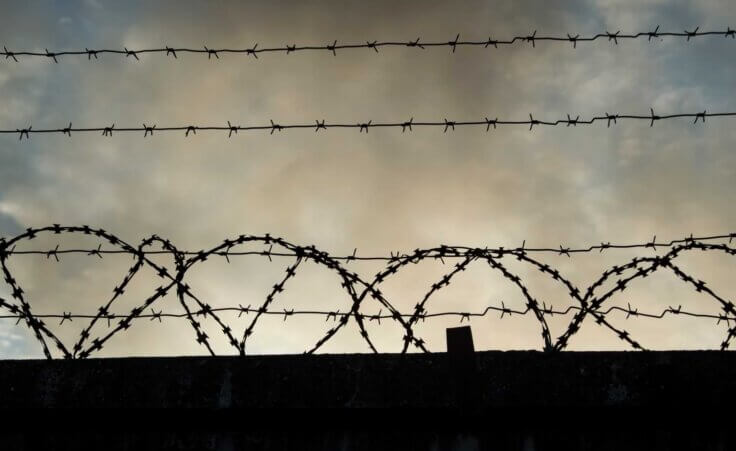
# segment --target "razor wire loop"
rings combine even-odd
[[[412,327],[418,320],[440,315],[426,312],[425,304],[432,294],[450,283],[452,276],[477,259],[485,260],[520,289],[527,301],[526,310],[513,310],[505,306],[487,308],[481,316],[489,311],[499,311],[503,317],[512,313],[534,313],[541,325],[545,351],[554,351],[564,349],[587,315],[592,316],[596,323],[609,329],[620,339],[636,349],[644,349],[627,331],[611,324],[605,316],[612,311],[622,311],[629,316],[642,316],[660,319],[674,311],[665,310],[658,314],[648,314],[633,308],[610,307],[607,311],[601,309],[602,304],[615,293],[624,291],[633,280],[647,276],[660,268],[667,268],[702,295],[706,295],[718,302],[726,315],[709,315],[677,310],[677,314],[724,320],[730,329],[720,349],[727,349],[736,334],[736,327],[729,326],[735,306],[713,291],[706,283],[687,274],[672,262],[681,252],[694,250],[723,252],[736,256],[736,250],[724,244],[709,244],[692,237],[665,243],[656,243],[656,235],[651,242],[622,247],[654,248],[667,245],[672,249],[666,254],[653,257],[635,258],[623,266],[615,266],[608,270],[581,295],[580,290],[556,270],[530,257],[524,241],[521,249],[486,249],[441,246],[429,249],[417,249],[411,254],[392,253],[388,266],[369,283],[345,269],[332,257],[312,246],[295,246],[279,238],[242,235],[235,240],[228,240],[207,251],[197,251],[189,260],[184,256],[192,254],[177,249],[168,241],[155,236],[145,240],[136,248],[103,230],[92,229],[88,226],[66,227],[55,224],[46,228],[30,229],[10,240],[0,239],[0,264],[6,281],[12,289],[12,296],[20,305],[14,305],[0,298],[0,307],[10,311],[11,315],[2,317],[26,321],[26,325],[34,331],[48,358],[52,358],[45,339],[52,341],[65,358],[84,358],[101,349],[109,338],[122,330],[127,330],[134,319],[157,316],[151,305],[175,285],[178,299],[186,311],[185,315],[168,314],[164,316],[187,317],[194,329],[197,342],[214,354],[207,334],[195,317],[210,317],[220,326],[232,345],[243,355],[245,341],[239,343],[232,335],[232,329],[219,318],[218,313],[232,308],[215,309],[198,299],[183,280],[185,272],[196,263],[205,261],[209,255],[222,255],[223,250],[229,251],[232,246],[249,242],[278,245],[290,250],[298,261],[287,270],[285,278],[275,285],[266,302],[272,302],[274,294],[282,292],[287,279],[293,276],[295,267],[302,259],[310,260],[338,272],[343,280],[342,285],[353,300],[353,306],[349,313],[341,314],[337,311],[333,319],[339,323],[329,330],[308,353],[315,352],[354,316],[364,338],[373,352],[377,351],[363,325],[364,319],[374,317],[359,312],[360,305],[368,294],[390,312],[387,317],[399,322],[404,329],[404,353],[410,343],[426,353],[425,340],[416,336]],[[30,305],[24,298],[22,289],[9,272],[7,262],[8,256],[27,252],[14,250],[19,240],[33,240],[40,232],[93,234],[134,257],[135,262],[121,284],[116,285],[111,300],[101,307],[83,331],[72,352],[45,326],[42,317],[64,318],[65,312],[60,315],[32,315]],[[417,305],[409,320],[392,306],[376,286],[407,264],[419,262],[438,255],[463,257],[463,261],[455,265],[453,270],[441,278]],[[544,316],[550,309],[533,298],[521,278],[511,273],[499,261],[506,254],[534,266],[568,289],[571,297],[580,303],[580,307],[572,306],[560,313],[576,312],[566,331],[553,343]],[[124,294],[127,285],[144,265],[152,266],[169,283],[156,289],[154,294],[124,316],[109,312],[111,304]],[[147,257],[152,251],[143,249],[159,242],[164,250],[173,255],[177,270],[176,274],[170,274]],[[106,335],[91,338],[90,330],[98,320],[106,320],[110,329],[112,319],[121,319]],[[259,315],[274,314],[286,316],[317,313],[313,311],[268,310],[266,304],[258,309]],[[608,291],[597,296],[594,292],[615,274],[619,277]],[[560,247],[561,252],[591,251],[603,245],[579,250]],[[702,239],[725,239],[736,235],[732,234]],[[188,301],[194,301],[200,308],[191,310]],[[465,315],[469,312],[446,312],[442,314]],[[85,350],[83,343],[89,339],[93,339]],[[356,284],[363,287],[361,293],[355,290]],[[69,313],[70,318],[86,317]],[[146,316],[145,309],[151,309],[153,313]],[[60,252],[57,245],[52,255]],[[242,304],[237,311],[242,314]],[[628,277],[623,274],[633,271]]]

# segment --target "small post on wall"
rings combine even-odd
[[[474,347],[471,328],[470,326],[461,326],[463,327],[447,328],[446,330],[447,344],[447,353],[455,355],[472,355],[474,352]]]
[[[454,392],[455,401],[457,402],[457,406],[463,410],[473,410],[477,409],[481,401],[478,396],[478,386],[479,382],[477,372],[475,354],[471,328],[470,326],[462,326],[464,327],[446,328],[448,363],[450,366],[450,377]]]

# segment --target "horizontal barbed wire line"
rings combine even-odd
[[[7,60],[19,61],[19,57],[40,57],[58,63],[58,58],[64,56],[86,56],[88,60],[97,59],[104,54],[123,56],[127,59],[139,60],[139,55],[156,54],[178,58],[178,54],[186,53],[207,55],[208,60],[219,60],[221,54],[240,54],[258,59],[258,54],[267,53],[280,53],[287,54],[303,51],[326,51],[336,56],[338,50],[368,49],[378,53],[380,48],[389,47],[406,47],[419,49],[447,47],[454,53],[458,47],[481,47],[485,48],[527,43],[536,48],[536,42],[554,42],[569,43],[575,49],[580,42],[592,42],[603,38],[617,46],[620,40],[631,40],[646,38],[649,42],[653,39],[666,37],[685,38],[686,43],[692,39],[710,36],[718,36],[736,39],[736,31],[730,28],[720,31],[700,31],[698,26],[692,31],[659,31],[659,26],[650,31],[622,34],[620,30],[614,33],[607,31],[587,36],[567,33],[563,36],[538,36],[536,30],[529,34],[497,39],[490,36],[486,39],[478,40],[460,40],[460,33],[456,34],[452,39],[445,41],[433,41],[421,42],[421,38],[405,41],[370,41],[341,44],[337,40],[321,45],[288,45],[258,48],[258,42],[248,48],[211,48],[205,45],[200,48],[166,46],[157,48],[135,49],[93,49],[57,51],[13,51],[4,46],[0,54]]]
[[[684,118],[694,119],[693,125],[700,119],[703,124],[706,118],[721,117],[736,117],[736,112],[725,112],[709,113],[705,110],[701,112],[657,115],[651,107],[649,115],[621,114],[610,114],[606,112],[604,116],[594,116],[588,119],[580,119],[580,114],[573,118],[569,113],[566,118],[548,120],[536,119],[529,113],[529,120],[491,119],[485,117],[481,120],[458,121],[445,119],[441,121],[414,121],[413,117],[407,122],[375,122],[371,121],[354,123],[328,123],[324,120],[313,123],[287,124],[278,124],[271,121],[271,125],[259,125],[245,126],[233,125],[228,121],[226,126],[215,126],[183,125],[159,127],[143,123],[141,127],[125,127],[115,128],[115,123],[110,126],[74,128],[71,122],[64,128],[33,129],[32,125],[26,128],[0,129],[0,134],[18,134],[19,140],[30,139],[30,134],[61,134],[71,137],[72,133],[94,133],[101,132],[102,136],[112,137],[113,133],[143,133],[143,137],[153,136],[155,132],[184,132],[186,137],[196,135],[197,131],[206,131],[227,132],[229,138],[241,131],[270,131],[270,135],[276,131],[280,132],[289,129],[312,129],[317,132],[331,128],[354,129],[368,133],[370,128],[401,128],[403,134],[406,130],[413,131],[412,127],[436,127],[443,128],[443,132],[454,131],[456,127],[470,126],[475,127],[485,127],[487,132],[500,126],[529,126],[530,132],[535,126],[584,125],[592,125],[598,122],[606,122],[607,126],[616,125],[618,120],[647,121],[652,128],[656,121]]]
[[[0,240],[0,268],[13,299],[7,300],[0,296],[0,310],[20,321],[33,331],[47,358],[53,358],[49,344],[54,345],[64,358],[85,358],[101,349],[110,338],[128,329],[134,320],[144,317],[161,320],[164,309],[155,312],[154,304],[173,291],[185,313],[176,314],[189,320],[197,340],[210,354],[216,355],[201,321],[210,319],[240,355],[246,355],[246,345],[259,319],[265,315],[283,315],[285,320],[297,310],[277,311],[269,307],[297,272],[301,262],[310,261],[337,274],[351,304],[350,310],[332,311],[303,310],[304,314],[325,315],[327,324],[334,324],[306,353],[314,353],[354,318],[362,337],[372,352],[378,352],[364,323],[376,316],[362,313],[361,309],[368,300],[378,303],[379,315],[404,329],[402,354],[412,345],[422,352],[429,352],[423,339],[417,336],[414,326],[432,315],[426,309],[429,300],[437,292],[450,285],[454,277],[475,262],[485,262],[492,271],[498,273],[519,290],[526,301],[525,310],[512,310],[501,303],[501,307],[488,307],[484,312],[496,311],[503,315],[532,313],[539,323],[544,351],[563,351],[589,315],[599,325],[613,332],[621,340],[637,350],[646,349],[624,329],[612,324],[606,317],[611,312],[625,312],[627,317],[638,316],[661,319],[666,315],[678,314],[715,319],[726,324],[727,332],[720,348],[725,351],[736,336],[736,325],[731,325],[736,309],[733,302],[718,294],[703,281],[691,276],[672,262],[681,254],[693,251],[721,253],[736,256],[736,249],[727,244],[702,242],[689,237],[667,248],[667,252],[648,257],[637,257],[622,265],[614,265],[583,291],[553,267],[536,259],[523,247],[512,252],[507,250],[492,252],[479,248],[443,246],[416,250],[410,254],[394,256],[372,279],[365,279],[343,266],[341,262],[312,245],[300,246],[270,235],[241,235],[189,256],[184,255],[173,243],[156,235],[141,241],[137,248],[105,230],[82,226],[53,226],[30,228],[16,236]],[[83,328],[75,345],[71,349],[45,324],[44,317],[34,314],[19,282],[15,279],[9,266],[17,243],[36,240],[40,235],[88,235],[134,256],[133,264],[97,312]],[[265,256],[269,256],[274,245],[294,255],[283,276],[269,291],[263,303],[256,309],[240,306],[234,310],[216,309],[200,299],[186,282],[188,270],[221,252],[228,253],[234,248],[253,243],[270,247]],[[603,304],[638,279],[646,277],[660,269],[667,269],[686,285],[715,302],[724,314],[707,315],[670,307],[658,314],[641,312],[632,306],[606,309]],[[452,256],[463,257],[426,292],[410,316],[397,310],[380,290],[379,285],[400,272],[402,268],[430,259],[443,259]],[[578,303],[579,308],[568,308],[565,313],[573,313],[565,331],[553,341],[546,317],[561,314],[535,298],[523,279],[504,266],[503,258],[511,258],[537,269],[568,291],[569,299]],[[126,315],[111,313],[112,304],[125,293],[129,284],[143,267],[152,269],[163,283]],[[225,312],[254,313],[240,340],[235,337],[233,328],[219,315]],[[150,260],[147,250],[156,244],[174,256],[172,269]],[[95,325],[107,321],[109,326],[105,331],[92,333]],[[444,312],[465,318],[470,319],[470,312]],[[656,237],[641,247],[657,249]],[[73,319],[73,312],[62,311],[61,318]],[[570,255],[563,247],[556,251],[563,255]],[[733,233],[719,237],[732,241]],[[57,248],[49,252],[47,257],[56,256]],[[92,251],[91,256],[102,257]]]
[[[252,313],[284,317],[284,322],[290,316],[319,316],[336,321],[338,317],[351,316],[351,312],[342,312],[338,310],[297,310],[293,309],[271,310],[260,309],[240,306],[236,307],[222,307],[189,312],[194,316],[204,316],[209,312],[227,312],[238,313],[238,317]],[[670,306],[657,313],[646,312],[634,309],[630,305],[626,308],[618,306],[612,306],[607,309],[595,310],[595,313],[606,315],[615,312],[626,313],[627,319],[631,317],[640,317],[652,319],[662,319],[669,314],[728,322],[736,320],[736,316],[710,314],[694,312],[683,310],[681,305],[677,308]],[[426,313],[419,316],[422,321],[428,318],[451,317],[460,317],[460,322],[474,318],[486,317],[492,313],[501,313],[500,318],[509,317],[513,315],[525,316],[533,312],[529,307],[523,310],[510,308],[502,304],[502,306],[489,306],[481,312],[457,311],[451,311],[432,313]],[[60,319],[60,325],[67,321],[71,322],[75,319],[95,319],[98,314],[89,314],[66,312],[34,315],[37,319]],[[188,313],[173,313],[161,311],[157,312],[152,309],[150,313],[142,313],[133,320],[160,320],[164,318],[182,319],[187,318]],[[563,310],[545,307],[540,310],[545,314],[565,316],[574,311],[580,311],[582,307],[574,306],[569,306]],[[384,319],[392,319],[396,315],[384,314],[382,311],[376,314],[357,314],[365,320],[376,321]],[[109,321],[126,318],[128,314],[118,314],[110,313],[100,318]],[[17,321],[25,318],[22,314],[14,315],[0,315],[0,319],[13,319]],[[400,313],[399,316],[409,318],[415,314]]]
[[[457,249],[471,250],[477,253],[504,254],[511,254],[519,252],[536,253],[550,253],[569,256],[575,254],[583,254],[595,251],[635,249],[652,248],[655,252],[657,248],[670,248],[675,245],[696,241],[728,240],[729,245],[736,237],[736,232],[725,234],[694,237],[691,233],[689,237],[658,242],[655,235],[651,241],[625,244],[613,244],[609,242],[577,248],[568,247],[561,245],[557,247],[526,247],[525,239],[521,247],[511,248],[499,247],[491,248],[487,247],[445,246]],[[131,251],[125,250],[103,249],[100,244],[99,248],[89,249],[59,249],[58,244],[54,249],[42,250],[19,250],[14,247],[3,252],[7,255],[35,255],[49,258],[54,257],[58,262],[58,255],[77,254],[92,255],[100,257],[104,255],[131,255]],[[260,251],[226,251],[214,252],[210,255],[226,258],[244,256],[286,257],[290,258],[297,257],[296,253],[280,252],[269,250]],[[390,256],[357,256],[357,247],[351,255],[331,256],[334,260],[349,261],[394,261],[410,256],[406,253],[392,252]],[[195,256],[200,254],[204,251],[175,250],[158,250],[144,251],[144,255],[170,255],[174,253],[186,256]],[[462,258],[464,255],[446,255],[440,250],[426,256],[431,259],[441,255],[444,258]],[[0,245],[6,239],[0,236]]]

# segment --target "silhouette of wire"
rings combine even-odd
[[[560,245],[556,247],[527,247],[525,239],[521,246],[513,248],[499,247],[474,248],[461,246],[453,246],[454,249],[478,251],[491,254],[513,254],[518,252],[533,253],[551,253],[570,257],[576,254],[584,254],[596,251],[601,252],[608,250],[669,248],[677,244],[684,244],[695,241],[699,242],[721,240],[729,240],[730,244],[736,237],[735,233],[694,237],[692,233],[686,238],[657,242],[656,234],[651,241],[644,242],[620,244],[605,242],[600,244],[577,248]],[[70,254],[83,254],[95,256],[129,254],[130,250],[112,249],[103,249],[100,244],[97,248],[73,249],[59,249],[59,246],[50,250],[19,250],[15,247],[4,250],[4,255],[39,255],[48,258],[54,257],[58,262],[61,255]],[[331,256],[334,260],[348,261],[397,261],[404,258],[408,258],[409,254],[398,252],[392,252],[388,255],[360,256],[356,247],[351,255]],[[209,255],[227,258],[233,257],[258,255],[268,257],[286,257],[293,258],[299,255],[295,253],[273,251],[272,248],[268,250],[256,251],[234,251],[230,250],[214,252]],[[193,256],[200,255],[202,251],[160,249],[143,251],[144,255],[170,255]],[[441,246],[438,251],[430,254],[426,258],[462,258],[461,254],[448,254],[442,250],[449,246]],[[0,249],[6,240],[0,237]],[[91,230],[88,226],[82,226]]]
[[[403,353],[411,346],[428,353],[424,340],[416,335],[414,327],[419,321],[438,316],[458,315],[463,320],[497,311],[503,316],[532,314],[540,324],[543,349],[550,352],[564,350],[588,315],[635,349],[645,349],[627,331],[611,324],[606,316],[612,312],[625,312],[627,317],[638,316],[662,320],[667,314],[715,319],[728,325],[721,349],[727,349],[736,332],[734,304],[717,293],[704,282],[691,276],[673,262],[678,256],[689,251],[714,252],[736,255],[736,249],[729,246],[736,233],[698,239],[691,237],[658,244],[655,236],[650,243],[617,246],[621,248],[637,248],[664,252],[650,257],[637,257],[625,264],[611,267],[583,291],[551,266],[531,256],[535,252],[555,252],[569,257],[572,252],[601,252],[615,247],[607,243],[583,249],[541,248],[537,251],[525,248],[495,249],[446,246],[415,250],[411,253],[391,255],[384,268],[369,281],[349,270],[336,258],[312,246],[299,246],[269,235],[241,235],[223,242],[207,250],[184,253],[170,242],[155,235],[143,240],[136,248],[107,231],[86,226],[66,227],[56,224],[46,227],[29,229],[15,237],[0,240],[0,267],[13,300],[0,299],[0,309],[8,312],[1,317],[23,321],[35,334],[47,358],[53,358],[50,343],[65,358],[85,358],[101,349],[111,337],[129,328],[135,320],[146,318],[152,320],[173,317],[188,319],[198,342],[214,356],[215,352],[201,321],[210,320],[220,329],[231,346],[241,355],[246,355],[246,344],[253,334],[259,319],[266,315],[283,315],[284,321],[293,315],[323,315],[335,324],[307,352],[314,353],[352,319],[356,322],[361,336],[373,352],[378,352],[366,327],[366,321],[390,320],[404,329]],[[37,315],[8,266],[8,262],[19,255],[41,252],[15,250],[19,243],[33,240],[42,235],[72,234],[93,237],[133,257],[134,263],[95,315],[82,315],[64,311],[60,314]],[[219,254],[230,261],[230,256],[239,255],[238,246],[253,245],[269,246],[267,250],[255,253],[271,260],[275,254],[289,254],[295,261],[288,266],[282,279],[273,286],[260,306],[214,308],[199,298],[186,282],[186,273],[192,268]],[[425,309],[432,296],[452,283],[455,276],[477,262],[483,262],[519,289],[526,302],[524,310],[508,308],[504,305],[488,307],[481,313],[459,312],[430,313]],[[667,269],[698,293],[714,301],[724,313],[716,315],[691,312],[671,307],[659,313],[646,313],[630,306],[604,308],[603,304],[638,279],[645,277],[661,269]],[[268,307],[296,275],[299,265],[307,260],[335,272],[352,303],[345,311],[293,310],[277,311]],[[458,262],[427,291],[411,314],[399,312],[377,287],[396,274],[406,266],[428,260],[445,262],[445,258],[460,258]],[[503,264],[503,258],[512,258],[537,270],[563,286],[578,305],[560,311],[539,301],[522,279]],[[142,268],[152,268],[163,283],[126,315],[112,313],[111,308]],[[46,326],[44,319],[62,320],[87,319],[88,323],[71,349]],[[255,313],[241,340],[221,316],[223,312]],[[557,339],[552,339],[546,317],[574,313],[566,329]],[[171,292],[175,292],[183,313],[154,311],[154,304]],[[151,255],[159,253],[154,246],[173,257],[173,268],[151,261]],[[361,312],[368,299],[375,301],[380,312],[371,316]],[[61,250],[57,247],[45,252],[46,257],[58,262]],[[101,245],[87,254],[95,258],[105,258]],[[93,329],[106,321],[109,327],[94,336]],[[342,260],[346,264],[359,258],[355,254]],[[704,241],[715,239],[729,242],[709,243]]]
[[[201,310],[189,312],[195,316],[202,316],[209,312],[225,312],[238,313],[239,317],[250,313],[283,317],[285,322],[290,316],[313,316],[324,317],[326,321],[336,321],[338,317],[351,316],[351,312],[341,312],[337,310],[301,310],[291,309],[273,310],[261,309],[241,305],[237,306],[213,308],[209,310]],[[597,310],[596,313],[607,315],[613,312],[619,312],[627,314],[627,319],[631,316],[654,319],[663,319],[667,314],[729,322],[736,321],[736,316],[719,315],[694,312],[672,307],[668,307],[658,312],[647,312],[632,308],[630,304],[628,308],[612,306],[604,310]],[[470,319],[487,317],[492,313],[501,313],[500,318],[513,315],[524,316],[533,312],[530,308],[522,309],[514,309],[503,305],[499,306],[495,305],[486,307],[482,312],[458,311],[449,311],[423,314],[419,319],[423,320],[431,318],[448,317],[459,317],[461,323]],[[48,314],[33,314],[36,319],[60,319],[59,325],[78,319],[94,319],[98,314],[63,312]],[[152,309],[150,313],[143,313],[133,318],[135,320],[147,319],[151,321],[167,318],[178,319],[187,318],[188,313],[174,313],[161,311],[157,312]],[[568,315],[572,312],[580,311],[582,307],[574,306],[569,306],[564,309],[556,309],[544,306],[540,311],[547,315]],[[362,319],[370,321],[377,321],[395,318],[390,314],[385,314],[381,312],[374,314],[358,314]],[[109,321],[126,318],[125,314],[108,313],[101,318]],[[24,315],[20,314],[0,315],[0,319],[13,319],[17,321],[24,319]],[[400,317],[411,318],[413,313],[400,313]],[[108,321],[107,327],[112,326]]]
[[[736,117],[736,112],[725,112],[709,113],[705,110],[701,112],[659,115],[651,108],[649,115],[622,114],[610,114],[606,112],[604,116],[595,116],[582,120],[578,114],[575,118],[568,114],[566,118],[561,118],[548,120],[536,119],[531,113],[528,120],[492,119],[485,117],[481,120],[470,120],[460,121],[444,119],[443,121],[416,121],[412,118],[403,122],[375,122],[371,120],[360,123],[328,123],[324,120],[313,123],[289,124],[279,124],[272,122],[268,125],[255,125],[245,126],[233,125],[228,120],[227,125],[217,126],[181,125],[160,127],[143,123],[141,127],[123,127],[115,128],[115,124],[103,127],[74,128],[71,123],[66,127],[60,128],[35,129],[31,126],[20,129],[0,129],[0,134],[17,134],[20,141],[24,138],[29,139],[31,134],[62,134],[71,137],[72,133],[101,133],[101,135],[111,137],[114,133],[143,133],[143,137],[153,136],[155,132],[184,132],[185,137],[194,136],[199,131],[227,132],[229,138],[241,131],[270,131],[270,135],[276,131],[280,132],[289,129],[312,129],[317,132],[331,128],[354,129],[367,133],[372,128],[401,128],[402,132],[413,131],[413,127],[442,127],[443,132],[454,131],[456,127],[470,126],[475,127],[485,127],[486,132],[501,126],[529,126],[530,131],[536,126],[579,126],[592,125],[598,122],[605,122],[608,128],[622,120],[649,122],[651,128],[656,121],[684,118],[693,119],[693,125],[700,120],[703,124],[708,117]]]
[[[684,38],[685,42],[709,36],[736,39],[736,31],[729,27],[725,30],[701,31],[698,26],[691,31],[660,31],[658,25],[653,30],[626,34],[622,34],[620,30],[613,33],[607,31],[587,36],[568,33],[564,35],[550,36],[537,35],[537,31],[512,37],[496,39],[490,36],[486,39],[474,40],[460,40],[460,33],[445,41],[423,41],[419,38],[405,41],[365,41],[365,43],[338,43],[337,39],[322,45],[305,45],[289,44],[273,47],[259,47],[259,42],[248,48],[211,48],[205,45],[199,48],[175,47],[168,46],[142,49],[92,49],[61,51],[13,51],[4,46],[0,54],[6,60],[17,62],[23,57],[45,58],[57,64],[63,56],[86,56],[88,60],[97,60],[103,55],[108,54],[122,56],[127,60],[140,61],[139,56],[150,54],[169,56],[175,59],[180,55],[185,53],[206,55],[209,61],[220,61],[220,55],[231,54],[240,55],[257,59],[259,54],[269,53],[286,54],[308,51],[328,52],[334,56],[338,56],[338,51],[366,49],[378,53],[380,48],[397,47],[425,50],[429,48],[446,48],[453,53],[460,47],[480,47],[485,48],[523,44],[536,48],[536,42],[566,43],[576,49],[578,44],[602,40],[618,45],[620,40],[633,40],[646,38],[648,42],[658,38]]]

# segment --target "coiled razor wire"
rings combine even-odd
[[[426,127],[443,128],[443,132],[454,131],[456,127],[484,127],[486,132],[501,126],[528,126],[531,132],[535,126],[580,126],[592,125],[598,122],[605,122],[609,127],[621,120],[649,122],[651,128],[656,121],[684,118],[693,119],[693,125],[699,120],[704,124],[707,117],[736,117],[736,112],[707,112],[679,113],[662,115],[656,113],[651,107],[649,115],[622,114],[608,114],[582,119],[577,114],[574,118],[569,114],[564,118],[546,120],[535,118],[530,112],[528,120],[492,119],[485,117],[481,120],[466,120],[462,121],[443,119],[443,121],[414,121],[414,117],[402,122],[374,122],[370,120],[366,122],[350,123],[328,123],[324,120],[317,120],[313,123],[287,124],[278,124],[271,120],[269,125],[257,125],[239,126],[227,121],[227,126],[180,125],[159,127],[155,124],[148,125],[144,123],[139,127],[117,127],[115,123],[109,126],[74,128],[71,121],[67,127],[57,128],[34,129],[30,126],[19,129],[0,129],[0,134],[18,134],[19,140],[30,139],[30,134],[62,134],[71,137],[72,133],[99,133],[103,136],[112,137],[114,133],[142,133],[144,137],[153,136],[155,132],[184,132],[185,137],[194,136],[199,131],[227,132],[229,138],[241,131],[270,131],[270,135],[289,129],[313,129],[315,133],[329,128],[348,129],[357,129],[368,134],[370,128],[401,128],[402,132],[413,131],[413,127]]]
[[[613,312],[623,312],[627,315],[661,319],[670,314],[715,319],[726,324],[727,330],[720,349],[727,350],[736,333],[734,304],[674,263],[681,254],[696,251],[736,255],[736,248],[730,247],[736,233],[696,238],[692,237],[658,243],[655,237],[648,243],[621,245],[608,243],[582,248],[525,248],[525,242],[517,248],[477,248],[443,245],[385,257],[360,257],[354,252],[351,256],[334,257],[312,245],[300,246],[270,235],[241,235],[227,239],[212,248],[195,252],[180,250],[168,240],[154,235],[134,247],[108,231],[87,226],[54,226],[31,228],[14,237],[0,240],[0,265],[12,299],[0,298],[0,309],[8,312],[0,317],[17,319],[33,331],[47,358],[54,358],[52,351],[67,359],[83,359],[98,351],[115,335],[130,328],[136,319],[159,320],[176,317],[187,319],[191,326],[195,340],[211,354],[216,355],[199,319],[213,319],[229,343],[240,355],[246,355],[246,346],[260,318],[266,315],[283,315],[284,320],[293,315],[323,315],[334,324],[306,353],[314,353],[352,320],[357,324],[361,336],[373,352],[378,352],[366,328],[366,321],[392,320],[404,330],[402,353],[407,352],[410,346],[424,352],[429,352],[423,339],[415,333],[414,327],[421,320],[441,316],[460,316],[461,320],[496,312],[506,315],[532,315],[538,320],[543,350],[552,352],[564,350],[588,316],[634,349],[646,349],[626,331],[611,324],[606,317]],[[93,314],[75,314],[71,312],[43,315],[35,314],[20,285],[7,266],[12,257],[19,255],[42,255],[60,262],[59,255],[81,253],[98,258],[111,253],[132,255],[134,262],[106,302]],[[187,271],[213,257],[229,258],[241,255],[259,255],[271,259],[275,256],[293,259],[283,276],[268,293],[260,306],[214,308],[199,298],[185,281]],[[458,312],[429,313],[426,309],[431,297],[452,282],[454,276],[475,263],[483,263],[500,274],[519,289],[526,301],[524,310],[510,309],[504,305],[489,307],[480,313]],[[681,306],[668,308],[658,313],[641,312],[636,308],[604,307],[604,303],[639,279],[644,278],[661,269],[668,269],[684,283],[716,303],[723,313],[716,315],[684,311]],[[278,311],[268,308],[295,276],[300,264],[310,261],[335,272],[350,300],[350,306],[345,311],[289,310]],[[569,256],[576,254],[618,248],[667,249],[666,253],[649,257],[637,257],[625,264],[613,266],[582,291],[556,269],[532,256],[538,253],[554,253]],[[399,312],[383,294],[378,286],[407,266],[424,260],[456,261],[451,270],[434,283],[410,314]],[[528,264],[564,287],[577,305],[559,311],[536,299],[522,279],[501,262],[510,258]],[[143,267],[154,269],[162,284],[127,314],[113,314],[110,309]],[[17,245],[32,241],[41,235],[91,235],[112,248],[102,249],[102,243],[95,249],[17,250]],[[64,343],[47,327],[44,318],[64,321],[89,320],[72,347]],[[346,267],[352,260],[385,260],[386,266],[369,281]],[[227,311],[254,315],[243,333],[236,332],[219,315]],[[155,304],[169,292],[174,292],[185,313],[177,314],[154,310]],[[564,332],[555,339],[551,336],[546,317],[570,313],[572,317]],[[164,253],[173,256],[174,268],[170,269],[151,260],[152,256]],[[374,299],[381,310],[378,314],[367,314],[361,311],[368,297]],[[242,252],[237,249],[245,244],[265,246],[261,252]],[[107,322],[108,328],[93,337],[92,330],[96,324]],[[610,281],[613,287],[603,290],[603,284]]]
[[[338,51],[366,49],[378,53],[380,48],[398,47],[422,50],[429,48],[448,48],[453,54],[458,47],[481,47],[486,48],[524,44],[528,44],[535,48],[537,42],[567,43],[576,49],[579,43],[587,43],[599,40],[605,40],[617,46],[620,40],[633,40],[646,38],[648,42],[660,38],[684,38],[685,42],[710,36],[736,39],[736,31],[729,27],[725,30],[713,31],[700,31],[699,26],[690,31],[661,31],[658,24],[653,30],[642,32],[623,34],[619,30],[614,33],[607,31],[587,36],[567,33],[563,36],[546,36],[538,35],[536,30],[528,34],[518,35],[509,38],[495,39],[489,35],[487,39],[473,40],[460,40],[460,33],[446,41],[423,41],[419,38],[405,41],[365,41],[365,43],[352,43],[342,44],[335,40],[323,45],[299,45],[295,44],[272,47],[259,47],[259,43],[247,48],[212,48],[205,45],[199,48],[174,47],[166,46],[157,48],[137,49],[91,49],[63,51],[13,51],[4,46],[0,54],[4,59],[19,62],[19,58],[26,57],[46,58],[58,64],[60,56],[86,56],[88,60],[98,60],[101,55],[108,54],[122,56],[129,60],[140,61],[139,56],[150,54],[169,56],[177,60],[179,54],[188,53],[206,55],[209,61],[220,60],[220,55],[229,54],[240,55],[257,59],[259,54],[267,53],[286,54],[308,51],[321,51],[330,53],[334,56],[338,56]]]

